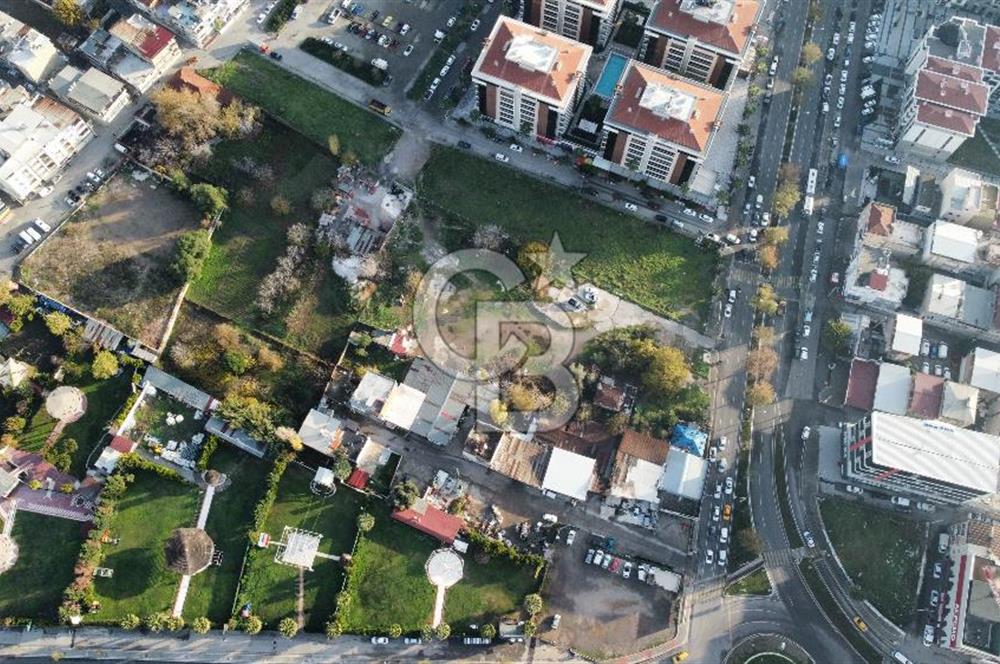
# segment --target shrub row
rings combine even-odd
[[[504,558],[517,565],[533,565],[535,569],[535,578],[539,576],[545,565],[545,561],[542,556],[523,552],[503,541],[491,538],[475,530],[466,530],[467,536],[471,543],[492,557]]]
[[[203,472],[207,470],[212,457],[217,449],[219,442],[218,438],[213,435],[209,435],[204,442],[199,455],[196,465],[196,469]]]
[[[140,470],[152,473],[162,478],[174,481],[181,482],[185,481],[183,477],[177,471],[148,460],[134,452],[120,456],[116,470],[124,471],[131,470]]]
[[[247,534],[251,542],[255,542],[264,525],[276,498],[279,483],[288,465],[296,455],[290,451],[284,451],[275,460],[271,470],[266,479],[266,490],[254,508],[253,519]]]

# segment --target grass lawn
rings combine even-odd
[[[212,458],[209,467],[228,475],[233,482],[225,490],[215,495],[205,530],[212,538],[217,550],[223,553],[221,566],[212,566],[193,578],[185,605],[184,616],[189,620],[201,616],[209,617],[217,626],[230,618],[247,540],[246,534],[251,522],[254,508],[264,488],[265,478],[270,467],[268,463],[257,459],[222,442]]]
[[[516,610],[522,606],[525,595],[538,591],[539,579],[535,579],[535,567],[528,565],[516,565],[504,558],[494,558],[484,565],[476,562],[472,546],[470,551],[465,557],[464,575],[462,580],[450,589],[446,597],[444,614],[454,633],[467,632],[469,624],[482,624],[486,622],[495,622],[500,616]]]
[[[270,62],[265,58],[251,51],[243,50],[227,63],[202,73],[242,97],[260,106],[321,146],[326,146],[330,136],[335,134],[339,138],[342,154],[352,150],[363,162],[374,165],[390,150],[400,135],[400,131],[373,113],[358,107],[346,100]]]
[[[761,568],[744,577],[726,588],[726,594],[735,595],[769,595],[772,589],[769,579],[765,570]]]
[[[981,118],[975,136],[964,141],[948,160],[951,164],[989,175],[1000,176],[1000,161],[982,135],[987,134],[994,145],[1000,147],[1000,120],[988,118]]]
[[[918,523],[892,513],[867,507],[857,503],[834,499],[825,499],[821,504],[821,511],[827,532],[838,556],[852,579],[861,590],[864,596],[889,619],[901,626],[907,626],[913,617],[921,557],[925,542],[924,528]]]
[[[60,435],[60,439],[73,438],[78,444],[69,473],[82,479],[87,467],[87,462],[91,454],[102,440],[109,422],[118,411],[130,394],[131,372],[127,370],[112,378],[104,381],[95,381],[88,375],[77,381],[68,380],[67,384],[75,385],[83,391],[87,399],[87,410],[81,419],[66,426]],[[29,420],[24,434],[21,438],[20,448],[32,452],[41,452],[48,437],[56,423],[45,410],[44,400],[39,400],[38,409]]]
[[[278,496],[264,527],[276,543],[287,525],[323,534],[319,552],[335,555],[351,551],[356,531],[356,518],[366,497],[342,486],[332,498],[319,498],[311,492],[309,486],[312,474],[300,466],[291,464],[279,484]],[[273,548],[265,550],[253,548],[244,573],[241,590],[242,596],[253,605],[253,611],[262,618],[267,626],[273,628],[284,617],[296,617],[298,569],[275,562]],[[304,590],[303,601],[305,629],[320,632],[335,609],[335,597],[342,587],[343,571],[340,562],[317,558],[311,571],[303,571]]]
[[[332,357],[341,349],[343,338],[355,319],[348,309],[348,296],[341,281],[331,274],[326,260],[307,259],[299,271],[302,284],[297,293],[274,314],[263,316],[254,304],[261,281],[274,270],[287,245],[286,232],[291,225],[302,221],[312,227],[317,214],[310,208],[310,197],[315,190],[330,186],[335,180],[337,161],[300,134],[274,122],[265,122],[262,132],[249,140],[223,142],[215,147],[212,158],[197,174],[234,192],[249,185],[256,195],[254,202],[243,204],[235,201],[213,238],[213,247],[200,276],[190,287],[187,298],[249,328],[255,328],[281,339],[293,346]],[[249,158],[273,168],[273,181],[258,183],[233,167],[234,160]],[[270,200],[279,193],[291,204],[291,214],[281,216],[272,211]]]
[[[554,231],[558,232],[566,251],[587,253],[587,257],[574,268],[575,274],[656,313],[674,319],[689,320],[700,317],[710,298],[711,283],[716,271],[716,259],[713,253],[699,249],[690,239],[649,225],[606,207],[487,160],[446,148],[436,148],[422,174],[419,188],[422,199],[466,221],[459,237],[449,240],[449,249],[468,245],[472,229],[479,224],[500,224],[518,243],[533,239],[548,242]]]
[[[174,528],[194,526],[201,498],[200,492],[192,485],[162,478],[149,472],[138,471],[120,503],[112,527],[112,535],[120,540],[117,545],[106,545],[102,566],[112,568],[115,575],[111,578],[95,578],[95,589],[102,605],[99,612],[86,616],[85,620],[102,623],[117,622],[125,614],[134,613],[142,617],[171,608],[181,576],[165,567],[164,545]]]
[[[361,538],[355,551],[347,588],[351,596],[351,602],[343,618],[345,631],[359,633],[371,632],[384,633],[391,624],[400,624],[405,632],[417,631],[431,620],[436,591],[426,578],[424,566],[431,552],[439,546],[437,542],[405,525],[391,520],[387,507],[380,503],[370,509],[376,520],[375,526],[366,536]]]
[[[0,576],[0,617],[32,618],[48,623],[55,623],[63,592],[73,579],[73,571],[80,545],[83,541],[85,524],[79,522],[39,515],[22,511],[17,513],[12,535],[19,548],[19,557],[14,567]]]

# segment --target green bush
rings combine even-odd
[[[211,250],[211,238],[207,230],[200,229],[185,233],[178,238],[176,248],[176,257],[171,267],[173,272],[182,283],[195,280],[200,274],[205,261],[208,257]]]
[[[214,435],[209,435],[204,442],[200,451],[196,465],[196,469],[203,472],[207,470],[212,457],[218,447],[219,441]]]
[[[382,86],[386,79],[387,73],[373,66],[368,62],[352,56],[318,39],[310,37],[304,40],[299,46],[301,50],[373,86]]]
[[[205,183],[201,183],[191,186],[188,190],[193,202],[206,218],[213,219],[224,212],[228,209],[228,192],[225,188]]]
[[[294,457],[294,452],[286,451],[277,457],[266,479],[266,487],[264,493],[254,509],[253,518],[248,534],[250,540],[255,543],[263,527],[276,499],[279,483],[290,462]]]

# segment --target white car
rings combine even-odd
[[[503,163],[507,163],[511,160],[508,156],[498,152],[499,153],[495,153],[494,158],[496,160]]]
[[[566,542],[566,546],[572,545],[575,540],[576,533],[575,529],[570,529],[567,535]]]
[[[732,316],[733,309],[732,305],[727,303],[724,308],[724,317],[728,319]]]
[[[809,548],[815,548],[815,542],[812,536],[810,531],[804,531],[802,535],[806,543]]]
[[[900,164],[900,158],[894,155],[887,155],[883,158],[885,162],[891,164]]]
[[[718,443],[718,448],[721,450],[725,450],[727,446],[728,442],[728,440],[726,436],[720,436]]]
[[[373,645],[387,645],[389,642],[389,638],[384,636],[374,636],[370,638]]]
[[[847,69],[841,71],[840,80],[841,83],[846,83],[848,79],[848,75],[849,73]]]
[[[824,222],[820,221],[818,222],[817,223],[816,230],[818,235],[823,235],[825,226]]]
[[[446,27],[450,28],[454,25],[457,19],[457,17],[456,16],[452,16],[447,19],[446,23]]]
[[[439,77],[443,78],[447,75],[450,70],[450,66],[446,64],[439,72]]]
[[[859,495],[863,494],[863,489],[859,487],[852,485],[848,485],[844,488],[846,492],[853,495]]]
[[[715,218],[710,215],[706,213],[699,214],[699,219],[709,224],[714,224]]]
[[[403,51],[402,54],[404,57],[408,57],[413,51],[414,49],[414,45],[409,43]]]
[[[844,98],[843,96],[839,96],[837,102],[837,106],[838,110],[842,110],[844,106]]]
[[[450,67],[455,61],[457,57],[453,54],[449,55],[446,61],[446,65]]]
[[[521,153],[523,152],[523,147],[516,143],[512,143],[509,148],[512,152]]]
[[[712,519],[713,521],[718,522],[720,519],[721,510],[719,505],[713,506]]]
[[[601,565],[605,555],[602,550],[597,550],[593,558],[593,564],[597,566]]]
[[[725,482],[725,495],[732,495],[734,486],[734,482],[732,477],[726,477]]]
[[[810,336],[811,331],[811,327],[807,324],[803,325],[802,332],[802,336],[806,338]]]
[[[754,188],[756,183],[756,179],[754,175],[750,175],[748,179],[747,187],[750,189]]]
[[[687,216],[696,217],[697,217],[697,212],[694,210],[690,208],[684,208],[683,210],[683,214]]]
[[[809,280],[810,283],[815,283],[817,279],[818,275],[818,271],[815,268],[810,271]]]
[[[625,202],[624,205],[625,209],[631,212],[638,212],[639,208],[638,207],[635,203],[629,202]]]
[[[705,561],[707,565],[714,565],[714,551],[710,549],[706,551]]]
[[[722,483],[718,482],[716,485],[714,494],[714,498],[717,500],[721,499],[722,493]]]
[[[259,25],[263,24],[266,20],[267,19],[267,15],[266,13],[263,13],[259,14],[256,20],[257,24]]]
[[[833,61],[835,57],[836,53],[836,49],[832,47],[830,48],[829,48],[827,52],[826,57],[828,61]]]
[[[630,561],[626,561],[622,569],[622,576],[626,579],[630,578],[632,570],[632,564]]]
[[[758,194],[755,199],[755,206],[758,210],[762,207],[764,200],[764,198],[762,194]]]
[[[726,242],[732,245],[739,245],[741,242],[740,238],[736,235],[732,233],[728,233],[725,238]]]
[[[43,233],[48,233],[52,230],[49,224],[47,224],[43,219],[37,218],[33,220],[34,225]]]
[[[471,32],[475,32],[480,27],[481,23],[480,19],[475,19],[470,25],[470,30]]]
[[[808,348],[804,346],[800,348],[799,353],[799,359],[804,361],[808,359],[809,355],[808,354]]]
[[[801,432],[801,436],[802,440],[808,440],[811,434],[811,428],[808,426],[804,426]]]

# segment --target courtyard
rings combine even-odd
[[[20,265],[20,279],[30,286],[83,312],[109,323],[126,334],[155,349],[161,342],[172,307],[182,286],[170,269],[177,239],[184,233],[198,228],[199,214],[189,202],[144,172],[142,182],[133,178],[131,172],[124,171],[111,179],[61,228]]]

